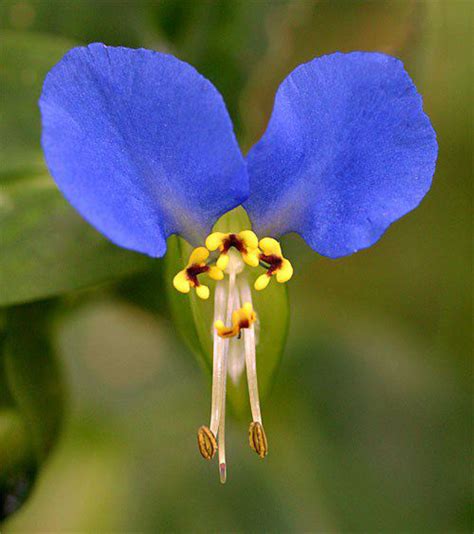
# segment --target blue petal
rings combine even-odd
[[[290,232],[299,233],[313,249],[323,255],[334,258],[350,254],[375,243],[391,223],[416,207],[430,188],[437,155],[436,135],[422,107],[422,100],[401,62],[395,58],[378,53],[353,52],[349,54],[338,53],[318,58],[295,69],[282,83],[276,95],[273,113],[267,131],[248,156],[248,169],[250,180],[250,196],[245,205],[258,235],[277,235]]]
[[[154,256],[162,256],[166,249],[166,237],[177,232],[193,243],[202,239],[220,215],[240,204],[248,195],[248,179],[244,161],[234,135],[231,122],[221,96],[214,86],[189,65],[171,56],[143,49],[114,48],[98,43],[71,50],[51,71],[46,78],[40,102],[43,124],[43,146],[48,165],[55,180],[67,199],[89,222],[118,245]]]

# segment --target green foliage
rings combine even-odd
[[[43,169],[40,141],[41,129],[39,112],[37,103],[45,75],[54,64],[75,44],[71,41],[54,37],[25,33],[2,31],[0,35],[0,94],[1,110],[0,133],[0,159],[2,163],[0,171],[0,184],[5,175],[30,172]]]
[[[0,190],[0,241],[2,245],[2,253],[0,257],[0,305],[19,303],[62,293],[114,279],[145,269],[153,264],[150,258],[121,249],[108,241],[84,221],[63,198],[49,176],[41,174],[28,178],[4,180]]]
[[[4,348],[4,371],[11,395],[18,409],[24,418],[29,435],[30,434],[37,463],[44,461],[58,433],[62,417],[64,397],[59,369],[49,339],[49,333],[51,313],[51,303],[40,305],[29,305],[13,308],[7,314]]]
[[[52,315],[55,307],[53,303],[44,303],[10,308],[5,316],[0,355],[0,384],[2,392],[0,400],[0,464],[2,468],[0,472],[0,517],[9,511],[8,494],[12,500],[17,485],[23,488],[23,495],[17,495],[16,498],[26,498],[26,489],[31,486],[39,469],[45,461],[57,439],[63,418],[65,397],[60,370],[50,340],[50,331]]]

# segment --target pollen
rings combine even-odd
[[[241,330],[250,327],[256,320],[256,314],[250,302],[246,302],[241,309],[235,310],[232,314],[232,327],[226,327],[222,321],[216,321],[214,325],[219,336],[223,338],[229,338],[237,336],[240,336]]]
[[[254,284],[254,288],[258,291],[265,289],[274,275],[279,283],[284,283],[291,279],[293,272],[293,268],[289,260],[283,256],[280,244],[276,239],[267,237],[260,240],[259,245],[260,252],[259,259],[260,264],[266,268],[266,272],[258,277]]]
[[[206,246],[209,251],[219,251],[219,256],[215,265],[224,272],[229,263],[229,250],[233,248],[240,252],[245,263],[250,266],[255,267],[259,265],[259,258],[258,239],[255,233],[250,230],[244,230],[237,234],[233,233],[229,233],[215,232],[209,235],[206,240]]]
[[[205,273],[212,279],[217,280],[222,280],[224,276],[223,272],[215,266],[208,264],[209,250],[205,247],[198,247],[192,251],[187,264],[185,268],[176,274],[173,280],[174,287],[181,293],[189,293],[191,288],[194,288],[198,297],[204,300],[209,299],[210,291],[208,286],[201,284],[198,278],[199,275]]]

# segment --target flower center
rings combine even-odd
[[[267,237],[259,240],[251,230],[245,230],[238,233],[213,232],[206,238],[206,246],[194,249],[190,256],[187,266],[174,277],[173,284],[178,291],[188,294],[193,287],[199,299],[207,299],[210,295],[210,289],[200,283],[199,276],[205,274],[215,281],[213,334],[213,367],[210,426],[201,426],[198,432],[198,445],[200,453],[205,459],[211,460],[218,451],[220,480],[224,484],[227,474],[225,447],[225,416],[227,375],[237,384],[245,369],[246,373],[252,418],[249,429],[249,444],[262,460],[268,452],[268,443],[263,426],[258,389],[256,358],[257,349],[255,326],[258,322],[258,311],[253,308],[252,291],[249,283],[248,268],[264,267],[265,272],[256,278],[253,288],[258,291],[264,289],[274,275],[279,284],[288,281],[294,272],[291,263],[283,256],[280,244],[275,239]]]

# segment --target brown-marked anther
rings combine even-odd
[[[217,450],[217,443],[216,438],[210,429],[206,426],[201,426],[198,431],[197,437],[198,439],[198,445],[200,453],[205,460],[211,460],[214,456]]]
[[[255,421],[250,424],[249,429],[249,442],[250,446],[258,455],[262,459],[267,455],[268,451],[268,443],[265,432],[261,423]]]

